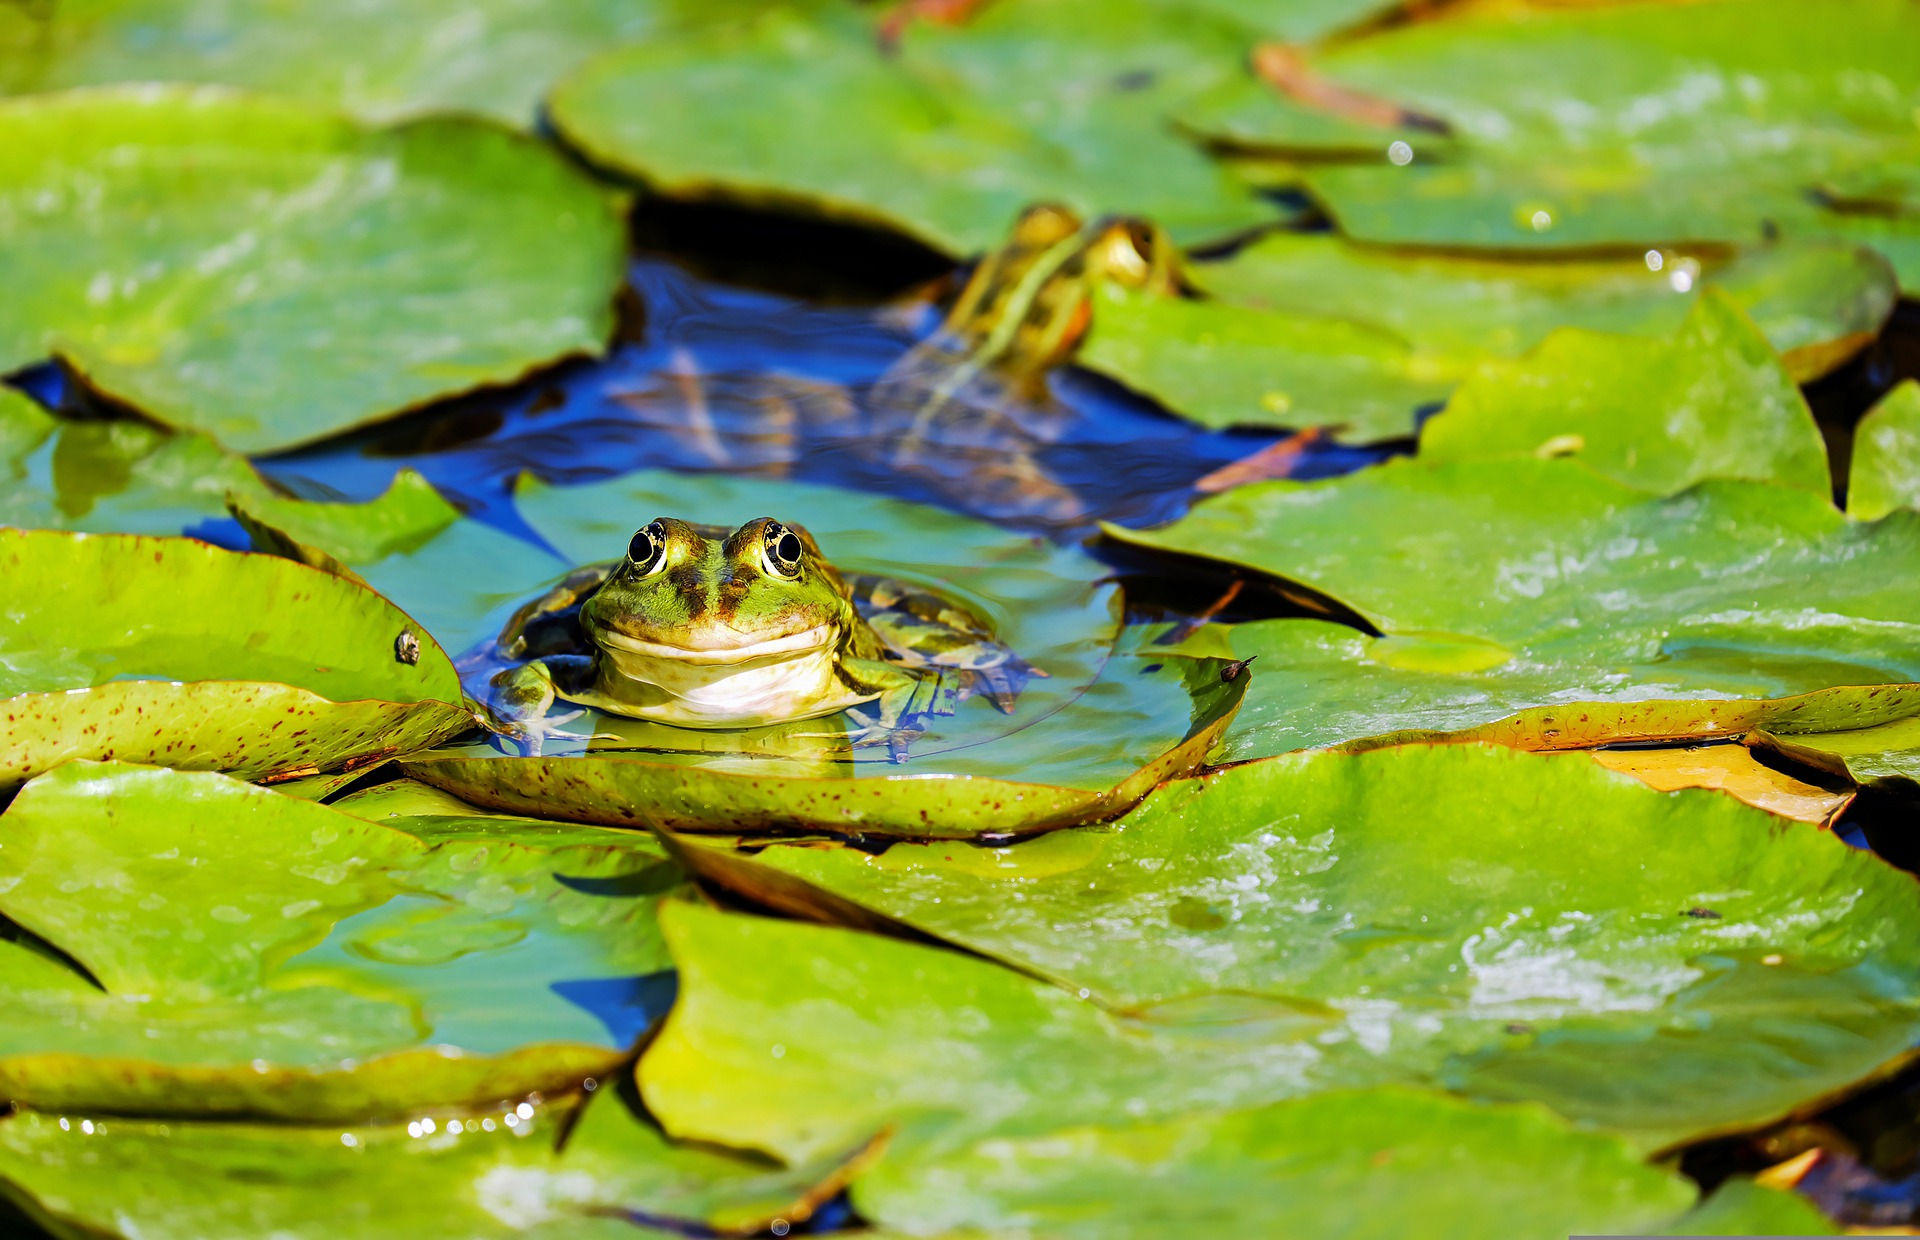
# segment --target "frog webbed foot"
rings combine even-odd
[[[549,713],[557,698],[555,676],[571,682],[581,670],[574,663],[591,664],[590,660],[560,656],[536,661],[499,671],[488,681],[487,729],[520,749],[524,756],[541,756],[545,742],[556,737],[581,738],[563,731],[564,725],[579,719],[587,712],[581,708],[557,714]]]

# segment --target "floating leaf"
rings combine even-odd
[[[1261,683],[1227,748],[1234,758],[1416,731],[1453,733],[1538,708],[1511,728],[1474,732],[1533,747],[1562,748],[1633,739],[1699,740],[1760,727],[1797,733],[1865,727],[1913,714],[1920,697],[1920,631],[1913,623],[1917,515],[1901,512],[1872,525],[1849,521],[1819,496],[1779,485],[1713,480],[1666,499],[1629,489],[1567,459],[1436,462],[1402,460],[1322,483],[1259,483],[1202,501],[1182,520],[1160,531],[1107,530],[1114,537],[1300,583],[1349,605],[1385,635],[1374,639],[1310,622],[1276,622],[1234,650],[1242,658],[1258,655]]]
[[[937,1107],[1001,1126],[1035,1123],[1058,1107],[1062,1127],[1129,1100],[1137,1116],[1395,1081],[1433,1082],[1475,1098],[1542,1101],[1569,1118],[1624,1132],[1648,1147],[1779,1116],[1894,1063],[1920,1030],[1913,878],[1827,834],[1707,792],[1661,793],[1576,755],[1532,755],[1494,746],[1452,745],[1290,755],[1170,784],[1113,826],[980,851],[964,845],[895,845],[879,855],[842,848],[773,845],[742,864],[776,868],[908,926],[1058,983],[1057,1000],[1017,978],[989,986],[973,964],[898,943],[857,951],[815,930],[809,965],[799,930],[719,929],[670,920],[666,936],[683,976],[683,1001],[641,1068],[650,1103],[672,1130],[713,1136],[730,1124],[737,1137],[786,1152],[889,1099],[896,1113]],[[1085,1045],[1082,1061],[1051,1062],[1059,1038]],[[1133,1076],[1135,1059],[1165,1058],[1160,1081]],[[1073,1008],[1076,991],[1111,1014]]]
[[[9,943],[0,954],[0,987],[13,1014],[0,1047],[0,1088],[19,1103],[54,1109],[272,1116],[323,1121],[401,1114],[426,1106],[463,1106],[567,1087],[610,1070],[651,1018],[639,981],[667,964],[652,924],[661,884],[642,891],[615,880],[666,862],[645,837],[611,835],[593,846],[441,835],[431,841],[214,774],[73,761],[27,786],[0,819],[1,911],[85,967],[104,989],[62,965]]]
[[[237,494],[228,496],[228,510],[249,534],[254,550],[276,555],[364,583],[345,561],[372,562],[419,548],[461,516],[418,472],[403,468],[380,497],[361,503],[332,503],[301,501],[271,496],[252,498]]]
[[[1249,35],[1247,28],[1224,18],[1145,0],[1037,0],[990,7],[957,30],[916,24],[894,55],[885,54],[868,19],[826,9],[808,18],[778,8],[741,27],[648,41],[613,50],[570,75],[549,102],[555,126],[595,163],[632,175],[675,197],[794,209],[901,230],[951,254],[973,253],[995,245],[1019,211],[1034,201],[1057,201],[1087,217],[1118,211],[1153,218],[1182,240],[1220,237],[1275,218],[1242,182],[1173,133],[1162,116],[1180,96],[1231,69]]]
[[[1631,775],[1662,791],[1692,788],[1720,789],[1748,804],[1788,818],[1818,825],[1830,825],[1853,800],[1852,787],[1826,788],[1761,762],[1745,745],[1724,743],[1707,746],[1605,749],[1593,752],[1593,760],[1609,769]]]
[[[1293,314],[1322,316],[1380,327],[1410,343],[1428,371],[1462,379],[1483,359],[1523,354],[1560,327],[1664,337],[1677,330],[1703,289],[1720,288],[1744,309],[1781,353],[1796,381],[1810,381],[1839,364],[1880,331],[1899,293],[1886,261],[1867,248],[1831,242],[1785,242],[1742,250],[1730,258],[1655,250],[1644,256],[1566,258],[1550,262],[1511,256],[1415,251],[1357,244],[1334,234],[1275,232],[1221,260],[1191,264],[1189,274],[1202,288],[1229,303]]]
[[[1494,247],[1584,247],[1698,241],[1756,242],[1778,230],[1792,236],[1849,235],[1846,216],[1818,205],[1814,190],[1873,167],[1910,165],[1920,151],[1912,121],[1920,79],[1906,50],[1920,37],[1920,22],[1903,0],[1859,0],[1813,8],[1786,0],[1566,7],[1538,11],[1493,7],[1443,21],[1416,23],[1324,49],[1311,58],[1314,69],[1346,89],[1386,99],[1447,122],[1456,145],[1436,158],[1320,167],[1306,181],[1350,237],[1399,243]],[[1326,143],[1324,118],[1274,93],[1260,141],[1298,151]],[[1236,137],[1248,141],[1251,120],[1241,112]]]
[[[525,1120],[513,1112],[429,1118],[427,1132],[395,1126],[332,1128],[17,1113],[0,1122],[0,1171],[38,1216],[66,1233],[161,1240],[253,1240],[267,1234],[287,1240],[356,1240],[411,1235],[457,1235],[474,1240],[652,1237],[681,1234],[702,1224],[751,1234],[778,1220],[802,1222],[847,1173],[829,1160],[787,1171],[711,1148],[674,1146],[609,1090],[592,1097],[561,1148],[555,1149],[567,1112],[545,1106]]]
[[[1846,504],[1849,515],[1862,520],[1876,520],[1900,508],[1920,508],[1920,381],[1908,378],[1884,397],[1856,424]]]
[[[1421,427],[1419,454],[1432,461],[1450,461],[1511,454],[1572,455],[1608,477],[1649,490],[1671,493],[1708,478],[1741,478],[1777,482],[1826,496],[1831,487],[1823,438],[1807,404],[1766,339],[1726,295],[1709,289],[1674,336],[1656,342],[1571,329],[1556,332],[1521,360],[1488,365],[1457,389],[1442,412]]]
[[[281,2],[266,10],[208,0],[62,0],[58,5],[0,7],[0,88],[15,93],[129,81],[173,81],[235,85],[297,95],[380,119],[427,111],[483,112],[515,125],[530,126],[541,94],[563,71],[600,49],[650,34],[675,4],[607,0],[556,6],[519,0],[428,0],[398,8],[375,3]]]
[[[943,1229],[976,1227],[985,1233],[1116,1240],[1175,1235],[1335,1235],[1374,1238],[1434,1235],[1495,1238],[1655,1232],[1689,1203],[1691,1187],[1677,1175],[1649,1167],[1616,1141],[1578,1132],[1534,1109],[1479,1107],[1431,1094],[1379,1090],[1300,1100],[1249,1111],[1202,1115],[1155,1125],[1071,1129],[1039,1136],[993,1139],[931,1163],[889,1161],[854,1188],[862,1216],[912,1235],[943,1235]]]
[[[99,389],[169,426],[205,431],[235,450],[256,452],[308,442],[446,395],[517,378],[539,363],[600,348],[612,329],[612,297],[621,279],[623,236],[613,200],[544,146],[484,122],[443,117],[378,131],[295,103],[201,88],[128,87],[0,101],[8,143],[0,169],[0,274],[14,299],[0,331],[0,371],[58,356]]]
[[[1329,426],[1340,439],[1363,441],[1403,437],[1413,433],[1416,410],[1446,397],[1452,383],[1424,369],[1406,342],[1380,329],[1339,319],[1291,314],[1107,288],[1101,289],[1094,312],[1095,328],[1076,360],[1152,397],[1183,416],[1212,427],[1242,425]]]
[[[403,613],[365,587],[278,558],[231,553],[193,540],[0,529],[0,606],[10,623],[0,630],[0,711],[6,718],[6,744],[0,752],[0,781],[10,787],[71,757],[111,758],[235,772],[248,778],[333,767],[432,745],[470,727],[456,673],[444,652]]]

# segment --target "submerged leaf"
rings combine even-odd
[[[232,553],[193,540],[0,529],[0,605],[9,623],[0,629],[0,711],[7,719],[0,782],[10,787],[71,757],[117,758],[256,777],[335,767],[434,744],[470,727],[456,673],[445,653],[403,613],[365,587],[278,558]]]
[[[1675,335],[1657,342],[1570,329],[1555,333],[1522,359],[1487,365],[1455,391],[1444,410],[1421,427],[1419,453],[1430,461],[1451,461],[1513,454],[1572,455],[1612,479],[1666,494],[1709,478],[1741,478],[1782,483],[1825,496],[1831,488],[1824,442],[1808,406],[1767,341],[1726,294],[1708,289]]]
[[[1534,719],[1499,736],[1530,747],[1563,748],[1640,738],[1705,739],[1758,727],[1797,732],[1871,726],[1913,713],[1920,698],[1920,627],[1915,626],[1918,515],[1897,513],[1874,525],[1850,521],[1820,496],[1780,485],[1712,480],[1665,499],[1627,488],[1567,459],[1434,462],[1402,460],[1322,483],[1260,483],[1202,501],[1181,521],[1159,531],[1107,530],[1114,537],[1293,581],[1346,603],[1386,635],[1375,639],[1310,621],[1271,621],[1234,649],[1239,658],[1260,655],[1261,682],[1227,747],[1235,758],[1407,732],[1453,733],[1536,708]]]
[[[229,447],[251,453],[309,442],[446,395],[512,379],[561,356],[598,350],[612,331],[612,297],[620,282],[624,237],[613,199],[542,145],[484,122],[440,117],[380,131],[291,102],[200,88],[127,87],[0,101],[9,142],[0,163],[0,274],[13,298],[0,331],[0,371],[59,356],[97,388],[173,427],[205,431]]]
[[[665,929],[683,980],[683,1002],[641,1065],[648,1100],[670,1129],[795,1152],[882,1109],[950,1115],[956,1136],[1176,1115],[1196,1105],[1254,1105],[1274,1098],[1390,1082],[1431,1082],[1479,1099],[1531,1100],[1653,1146],[1778,1116],[1895,1063],[1920,1029],[1913,878],[1831,836],[1707,792],[1661,793],[1576,755],[1530,755],[1491,745],[1291,755],[1167,785],[1113,826],[980,851],[954,844],[892,847],[882,853],[777,844],[736,865],[772,866],[915,929],[1057,983],[1057,990],[928,949],[834,931],[673,916]]]

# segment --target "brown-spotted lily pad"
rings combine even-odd
[[[455,669],[438,644],[408,616],[365,587],[276,557],[232,553],[192,540],[0,528],[0,716],[6,719],[0,781],[10,787],[71,757],[114,758],[203,770],[227,770],[248,778],[324,770],[432,745],[470,727]]]

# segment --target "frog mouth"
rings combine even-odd
[[[715,643],[696,648],[645,640],[609,630],[600,630],[593,635],[596,643],[621,655],[680,663],[723,666],[794,657],[816,652],[835,643],[837,633],[833,624],[823,624],[778,637],[746,641],[730,646]]]

